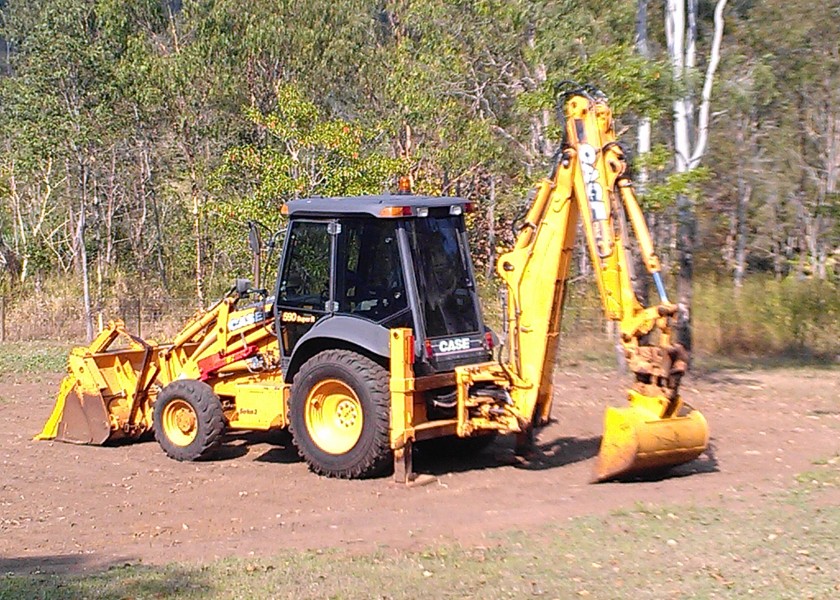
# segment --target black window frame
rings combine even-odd
[[[444,339],[454,337],[473,337],[484,334],[484,322],[478,292],[475,283],[475,274],[469,247],[469,242],[463,217],[450,214],[439,209],[432,209],[429,216],[405,220],[401,223],[404,264],[411,301],[412,310],[417,327],[414,332],[420,341]],[[415,266],[414,246],[410,238],[411,234],[407,229],[428,218],[445,219],[453,219],[457,224],[457,236],[459,256],[464,266],[469,284],[468,288],[472,301],[476,327],[474,331],[458,333],[448,333],[440,335],[430,335],[425,313],[425,304],[421,298]]]
[[[287,348],[283,342],[283,327],[282,316],[284,311],[298,312],[317,315],[312,326],[322,319],[335,314],[335,274],[336,252],[336,233],[341,230],[336,218],[325,219],[309,218],[297,218],[291,220],[286,231],[282,252],[278,262],[278,275],[275,288],[275,302],[274,306],[275,318],[275,329],[281,354],[285,361],[291,355],[297,343]],[[328,297],[325,307],[316,309],[291,306],[283,303],[281,296],[281,290],[287,266],[292,259],[292,241],[295,228],[306,223],[312,223],[325,226],[329,236]]]

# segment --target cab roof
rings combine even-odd
[[[431,208],[449,208],[460,205],[463,210],[469,202],[463,198],[453,197],[437,197],[407,194],[388,195],[376,195],[341,197],[315,197],[288,201],[284,207],[284,213],[291,217],[317,216],[321,217],[342,216],[359,216],[390,217],[396,216],[392,211],[389,215],[386,209],[394,207],[409,207],[413,209],[422,207]],[[415,209],[402,214],[407,217],[417,214]]]

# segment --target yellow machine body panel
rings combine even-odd
[[[227,416],[228,420],[228,426],[233,429],[241,429],[264,430],[284,428],[288,423],[286,412],[286,406],[288,398],[288,386],[284,385],[281,378],[262,378],[250,377],[236,382],[227,382],[213,387],[217,394],[234,399],[234,407]]]

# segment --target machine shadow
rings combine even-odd
[[[560,437],[550,441],[536,444],[533,453],[527,456],[515,466],[521,469],[538,471],[561,467],[593,458],[598,454],[601,442],[601,436],[584,438],[568,437]]]
[[[245,456],[249,451],[251,447],[267,444],[273,446],[253,459],[257,462],[288,464],[303,462],[292,442],[290,435],[284,431],[277,432],[251,431],[235,432],[227,432],[211,461],[222,461],[231,460]]]
[[[413,464],[415,473],[435,476],[508,467],[532,471],[541,471],[553,469],[589,460],[597,456],[601,442],[601,436],[583,437],[561,437],[537,443],[525,457],[515,454],[515,439],[510,436],[499,438],[480,451],[462,452],[455,447],[448,453],[426,450],[421,442],[415,445]],[[223,461],[236,459],[247,455],[251,447],[267,444],[273,446],[255,457],[253,461],[282,464],[291,464],[303,462],[289,435],[283,432],[231,432],[224,436],[222,444],[210,461]],[[719,472],[719,462],[716,456],[714,438],[706,450],[699,458],[684,464],[660,469],[641,474],[633,474],[611,480],[616,483],[633,483],[654,482],[699,474]]]
[[[517,456],[514,450],[515,439],[511,436],[500,438],[480,452],[460,453],[456,450],[447,455],[436,453],[424,453],[422,443],[415,446],[414,469],[417,473],[438,476],[448,474],[499,468],[509,466],[520,469],[537,471],[558,468],[590,459],[598,453],[601,436],[588,438],[562,437],[547,442],[537,443],[527,457]]]
[[[752,386],[761,385],[761,381],[750,376],[745,372],[728,370],[724,371],[708,370],[700,371],[694,375],[700,380],[713,385],[725,385]]]

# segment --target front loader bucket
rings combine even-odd
[[[102,396],[97,393],[86,393],[80,389],[74,377],[68,375],[63,381],[52,413],[40,434],[35,437],[36,440],[53,440],[81,444],[101,445],[108,440],[111,434],[110,420]]]
[[[664,398],[652,398],[630,391],[630,407],[620,408],[608,407],[605,414],[605,424],[601,447],[592,478],[592,482],[600,482],[635,474],[641,474],[688,462],[696,458],[707,449],[709,437],[708,426],[702,414],[679,401],[679,406],[672,416],[663,416],[668,404]]]
[[[151,428],[150,390],[160,370],[156,363],[159,347],[127,333],[123,321],[112,321],[88,347],[75,347],[68,356],[68,375],[63,380],[51,415],[36,440],[54,440],[80,444],[102,445],[107,441],[124,438],[137,439]],[[126,342],[120,347],[114,347],[116,341],[121,339]]]

